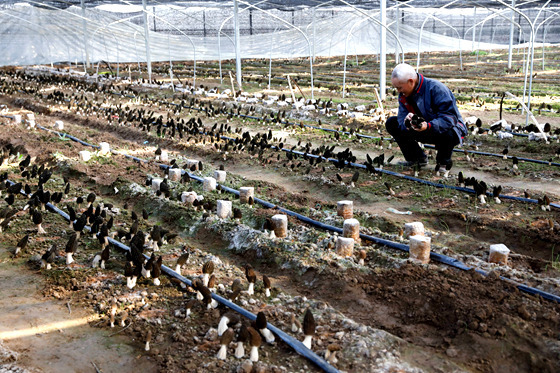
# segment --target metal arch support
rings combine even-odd
[[[526,123],[527,126],[529,121],[531,107],[530,105],[532,90],[533,73],[534,63],[534,54],[535,32],[535,26],[534,22],[531,22],[530,18],[520,11],[503,2],[502,0],[495,0],[505,6],[511,9],[527,20],[531,28],[530,41],[530,73],[528,70],[525,74],[525,78],[524,91],[523,102],[525,98],[526,89],[527,75],[529,75],[529,85],[527,106]],[[541,8],[535,18],[535,22],[540,15],[542,11],[552,0],[548,0]],[[536,127],[538,127],[541,134],[544,136],[546,141],[547,137],[544,133],[540,125]]]
[[[76,17],[81,19],[85,22],[91,20],[83,15],[79,15],[69,11],[65,9],[60,9],[51,5],[45,3],[32,0],[25,0],[29,3],[35,4],[40,6],[41,7],[46,7],[54,10],[59,11],[70,14],[71,16]],[[50,45],[49,48],[50,50]]]
[[[379,62],[380,68],[379,82],[380,90],[380,98],[383,102],[386,97],[386,72],[387,34],[387,25],[386,27],[387,19],[387,0],[380,0],[380,27],[379,31],[380,37],[380,51],[379,49],[380,64]]]
[[[151,55],[150,46],[149,27],[147,18],[148,14],[146,8],[146,1],[148,0],[142,0],[143,11],[142,15],[143,15],[144,26],[145,40],[145,45],[146,55],[148,74],[148,79],[151,84],[152,78]]]
[[[95,30],[91,35],[93,37],[98,32],[108,28],[112,26],[117,24],[126,22],[131,20],[132,19],[137,18],[142,16],[140,15],[135,15],[137,16],[133,16],[118,20],[102,26],[100,26],[97,28]]]
[[[221,61],[220,38],[221,34],[225,35],[231,42],[235,46],[233,39],[228,35],[221,31],[226,21],[224,21],[218,30],[218,48],[219,62],[220,80],[220,84],[224,83],[223,82],[222,75]],[[189,18],[192,18],[199,21],[199,18],[191,16],[191,15],[179,9],[173,8],[156,0],[152,0],[152,2],[165,7],[171,10],[182,14]],[[226,19],[229,20],[234,16],[231,16]],[[171,59],[170,61],[170,67],[172,64]],[[245,9],[242,9],[241,12],[245,11]],[[260,2],[268,1],[264,0]],[[170,49],[169,52],[170,55]]]
[[[499,16],[511,22],[512,22],[511,27],[513,28],[514,21],[507,18],[502,14],[500,14],[506,11],[504,11],[499,13],[499,14],[494,10],[490,8],[485,8],[495,13],[490,15],[489,15],[476,25],[481,24],[481,25],[479,33],[478,43],[476,57],[476,63],[478,63],[478,60],[483,28],[486,22],[487,21]],[[534,2],[534,0],[532,1],[528,1],[520,5],[524,5],[529,3]],[[474,39],[474,35],[475,31],[473,25],[473,41]],[[521,26],[519,26],[521,30],[522,32],[522,30]],[[515,3],[515,0],[513,0],[513,3]],[[509,65],[509,61],[508,62],[508,67]],[[474,43],[473,46],[474,48]],[[509,56],[508,59],[509,60]]]
[[[48,4],[32,0],[25,0],[29,3],[36,4],[40,6],[44,7],[65,13],[67,13],[74,17],[81,19],[85,22],[87,21],[91,21],[91,19],[82,15],[79,15],[70,11],[66,9],[60,9]],[[85,69],[86,74],[87,73],[87,69]],[[49,46],[49,52],[50,50],[50,44]]]
[[[386,4],[385,0],[381,0],[380,5],[380,14],[381,18],[385,17],[385,22],[380,21],[376,19],[366,12],[343,0],[337,0],[342,3],[352,8],[358,12],[364,15],[368,18],[372,20],[379,25],[382,29],[387,31],[393,35],[396,41],[400,47],[402,52],[402,60],[404,63],[404,49],[399,39],[395,33],[385,24],[386,20],[386,12],[387,10],[385,4]],[[380,32],[380,54],[379,52],[380,60],[380,91],[381,99],[385,98],[386,61],[386,57],[384,52],[386,52],[386,48],[384,48],[387,39],[382,36],[383,32]],[[394,6],[388,9],[394,8]]]
[[[538,33],[538,29],[542,26],[546,24],[545,23],[549,21],[553,21],[555,18],[560,17],[560,14],[556,12],[552,12],[553,14],[541,22],[536,28],[535,32]],[[545,68],[545,48],[546,30],[546,26],[544,27],[543,36],[542,59],[542,69],[544,72]]]
[[[479,4],[475,0],[473,3],[477,5],[481,6],[495,13],[488,16],[483,20],[477,23],[465,31],[467,32],[473,28],[473,39],[474,37],[474,28],[478,25],[495,16],[499,16],[516,25],[519,27],[521,33],[523,33],[522,27],[516,22],[510,19],[503,15],[507,10],[497,11]],[[530,41],[535,39],[531,39],[533,36],[533,24],[528,17],[521,12],[500,0],[495,0],[503,5],[507,8],[519,14],[527,20],[531,27]],[[525,74],[523,97],[523,101],[525,100],[526,92],[527,81],[528,63],[528,58],[526,60],[524,55],[524,76]],[[518,6],[530,4],[535,2],[539,0],[528,0]],[[529,56],[530,47],[528,47],[527,52],[528,57]],[[529,118],[527,115],[526,121],[526,125],[528,124]],[[531,82],[532,80],[532,74],[531,76]]]
[[[278,27],[276,27],[272,35],[270,46],[269,63],[269,71],[268,88],[270,91],[271,87],[271,78],[272,60],[272,52],[274,44],[275,36],[278,29]]]
[[[513,39],[514,27],[513,22],[515,14],[515,12],[511,11],[511,15],[510,34],[508,52],[508,69],[512,69],[512,64],[513,44]],[[516,0],[512,0],[512,6],[515,7]]]
[[[127,22],[131,20],[132,19],[140,17],[142,15],[135,15],[137,16],[133,16],[118,20],[110,23],[106,25],[100,26],[92,33],[91,38],[93,39],[97,32],[101,31],[110,27],[117,24]],[[119,54],[118,50],[119,50],[118,40],[114,34],[110,35],[112,36],[116,43],[117,49],[116,48],[117,58],[117,79],[119,76],[119,66],[120,68],[119,59]],[[104,41],[106,54],[107,56],[107,60],[109,60],[108,55],[106,44]],[[97,67],[96,74],[98,74],[99,64],[98,62]],[[135,45],[135,52],[136,50],[136,43]],[[135,33],[134,38],[136,35]]]
[[[247,2],[242,0],[237,0],[240,2],[250,7],[260,11],[270,16],[271,17],[276,19],[287,26],[296,30],[302,34],[308,44],[309,50],[310,69],[311,91],[311,96],[314,100],[314,95],[313,72],[313,65],[312,50],[311,43],[309,39],[305,33],[301,29],[297,27],[277,16],[269,12]]]
[[[242,80],[241,61],[240,30],[239,17],[238,4],[238,0],[233,0],[234,8],[233,6],[234,24],[234,36],[235,46],[236,68],[236,78],[239,89],[242,89]]]
[[[306,26],[305,31],[307,34],[309,27],[309,26],[313,26],[312,31],[313,48],[312,51],[313,58],[313,62],[315,62],[315,34],[316,29],[315,26],[316,24],[315,13],[318,8],[332,3],[337,1],[339,0],[330,0],[328,1],[320,4],[313,7],[312,10],[312,22]]]
[[[373,21],[379,25],[381,25],[381,22],[373,17],[371,15],[359,8],[358,8],[344,0],[337,0],[344,4],[352,8],[358,12],[369,18]],[[395,33],[386,25],[382,26],[392,35],[394,36],[401,50],[402,56],[402,60],[404,63],[404,49],[399,39]],[[393,8],[394,8],[394,6],[390,8],[389,9],[389,10]]]
[[[18,16],[11,14],[6,10],[0,10],[0,13],[5,14],[5,15],[19,20],[26,23],[30,24],[32,26],[27,26],[31,29],[36,29],[38,34],[44,35],[44,33],[42,29],[34,24],[34,23],[27,20]],[[51,60],[51,68],[53,64],[53,61],[50,42],[49,42],[48,38],[45,38],[48,47],[50,60]]]
[[[462,52],[461,43],[461,37],[457,29],[446,22],[430,14],[424,20],[420,30],[418,42],[417,59],[417,63],[416,70],[418,73],[420,64],[421,42],[421,40],[425,24],[429,18],[431,18],[438,21],[452,29],[457,35],[459,43],[460,65],[460,69],[463,70]]]
[[[345,50],[343,67],[343,80],[342,93],[342,97],[345,98],[345,93],[347,65],[347,54],[348,44],[350,37],[351,37],[355,27],[368,20],[368,19],[364,18],[354,23],[354,24],[348,32],[345,42]]]
[[[135,31],[133,36],[134,40],[134,47],[137,63],[138,67],[138,71],[141,75],[140,59],[138,55],[136,39],[136,35],[138,32],[139,31]]]
[[[85,18],[86,8],[84,2],[84,0],[81,0],[81,4],[82,16],[83,17],[82,22],[84,38],[84,46],[86,63],[86,67],[89,68],[90,66],[89,52],[88,39],[87,26],[87,22]]]
[[[466,34],[471,30],[473,30],[473,34],[475,31],[475,27],[483,23],[487,20],[496,17],[500,17],[511,23],[512,26],[517,26],[522,34],[524,33],[522,26],[514,20],[509,18],[503,14],[508,10],[504,10],[498,11],[491,8],[484,8],[494,13],[489,15],[483,20],[478,22],[466,30],[465,33]],[[537,1],[535,0],[531,0],[520,5],[524,5],[529,3]]]
[[[196,86],[196,47],[192,39],[184,32],[169,22],[162,18],[153,14],[152,15],[153,17],[167,24],[167,25],[171,27],[187,38],[191,44],[193,48],[193,61],[194,65],[193,78],[193,87]],[[120,2],[124,3],[128,5],[134,5],[129,2],[125,0],[117,0]],[[144,10],[144,13],[147,15],[148,12]]]
[[[235,48],[235,43],[233,39],[228,35],[222,31],[222,30],[226,23],[232,19],[233,15],[228,17],[223,21],[218,30],[218,36],[217,34],[218,44],[218,50],[219,64],[220,84],[223,84],[222,66],[221,51],[221,40],[220,35],[223,34],[229,39],[234,46]],[[247,7],[240,10],[239,13],[241,13],[249,9],[251,7]],[[256,5],[260,4],[269,0],[263,0],[255,4]]]

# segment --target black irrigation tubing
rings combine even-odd
[[[361,134],[356,132],[352,133],[350,132],[304,124],[302,126],[319,130],[347,135],[354,135],[357,137],[369,139],[380,139],[388,141],[392,140],[392,138],[374,136]],[[453,152],[462,153],[467,152],[472,154],[479,155],[503,158],[503,154],[499,154],[463,149],[453,149]],[[530,163],[534,163],[560,167],[560,163],[521,157],[517,157],[518,160]],[[259,117],[242,114],[235,114],[235,116],[256,120],[264,120],[270,123],[271,119],[264,117]],[[279,124],[286,124],[294,126],[300,126],[300,124],[287,121],[280,121]],[[183,105],[182,106],[183,108],[203,111],[204,109]],[[178,106],[181,104],[160,100],[161,103]],[[528,137],[528,135],[507,131],[516,136]],[[119,95],[130,98],[137,98],[129,95],[124,95],[114,92],[110,92],[113,94]],[[435,149],[435,145],[423,144],[424,147],[431,149]],[[509,159],[513,159],[513,156],[505,156]]]
[[[391,141],[392,137],[389,138],[385,137],[380,137],[355,133],[305,124],[302,124],[306,127],[328,132],[339,133],[346,135],[354,135],[361,138]],[[504,156],[499,154],[463,149],[453,149],[453,152],[460,153],[466,152],[471,154],[503,158]],[[516,157],[520,161],[546,165],[560,167],[560,163],[521,157]],[[270,123],[271,119],[263,117],[259,117],[241,114],[234,114],[238,117],[246,118],[256,120],[264,120]],[[134,99],[138,97],[131,95],[127,95],[116,92],[109,92],[109,93],[123,97],[132,98]],[[199,111],[203,111],[204,109],[181,104],[181,108],[192,109]],[[526,134],[522,134],[510,131],[506,131],[514,136],[527,137],[529,136]],[[301,125],[296,123],[287,121],[280,121],[279,124],[286,124],[296,126]],[[180,106],[180,104],[159,100],[160,103],[171,105]],[[436,147],[430,144],[423,144],[424,147],[431,149],[435,149]],[[513,159],[513,156],[506,156],[506,158]],[[7,118],[14,118],[10,116],[3,116]]]
[[[379,168],[375,168],[376,171],[385,174],[434,187],[445,189],[452,189],[462,192],[474,194],[475,193],[474,189],[438,183],[426,180]],[[280,149],[274,145],[270,145],[270,148],[274,150],[278,149],[287,152],[301,156],[305,156],[313,158],[319,158],[332,163],[338,163],[338,160],[333,158],[326,158],[321,156],[288,149],[284,148]],[[56,134],[61,137],[67,137],[83,145],[93,147],[99,150],[100,146],[90,144],[70,135],[46,128],[37,124],[36,127]],[[538,204],[538,200],[528,198],[505,195],[500,194],[500,199],[510,200],[534,204]],[[355,168],[368,169],[365,165],[357,163],[349,162],[344,161],[345,165]],[[560,210],[560,204],[550,203],[550,206]],[[221,139],[228,140],[236,140],[233,138],[225,136],[220,136]],[[486,192],[486,196],[493,197],[492,193]],[[123,155],[125,154],[117,153]]]
[[[300,214],[273,204],[259,198],[255,198],[256,202],[267,208],[275,208],[303,222],[324,230],[341,233],[344,231],[340,228],[336,227],[315,220]],[[456,259],[442,254],[431,252],[429,257],[436,261],[458,269],[467,271],[472,269],[484,276],[489,275],[486,271],[468,266]],[[548,300],[560,303],[560,296],[543,291],[520,283],[500,275],[500,279],[513,284],[521,291],[534,295],[538,295]],[[360,233],[360,238],[369,241],[405,252],[409,252],[409,248],[407,245]],[[148,163],[148,161],[140,158],[125,154],[119,153],[115,151],[114,153],[124,156],[138,162]],[[219,184],[222,189],[239,197],[239,191],[229,187]],[[197,176],[181,170],[182,174],[187,173],[189,177],[202,183],[203,178]],[[162,169],[168,169],[172,167],[162,164],[157,165]],[[463,188],[459,188],[466,191],[473,192],[469,189]],[[430,184],[437,184],[426,181],[421,181]],[[415,179],[405,175],[401,175],[407,178]],[[517,197],[510,197],[510,199],[517,199]],[[95,147],[94,145],[84,143],[90,146]],[[365,166],[356,164],[354,165],[365,167]],[[527,200],[524,197],[518,199]],[[219,301],[217,294],[215,299]],[[57,133],[56,131],[51,130],[49,131]],[[80,143],[84,144],[81,140]]]
[[[446,189],[451,189],[472,194],[476,192],[472,189],[448,185],[429,181],[422,179],[387,170],[376,168],[376,171],[386,174],[435,187]],[[38,128],[55,133],[62,137],[67,137],[86,146],[91,146],[99,150],[100,146],[89,144],[77,138],[67,134],[58,132],[38,125],[36,125]],[[283,148],[279,150],[303,156],[308,156],[314,158],[319,158],[334,163],[339,161],[337,159],[327,158],[320,156]],[[500,195],[499,198],[534,204],[538,203],[538,200],[534,199],[505,195]],[[548,162],[524,158],[518,158],[518,159],[531,162],[548,164],[560,166],[559,163]],[[365,165],[351,162],[345,162],[346,165],[357,168],[367,169]],[[475,154],[497,156],[503,158],[503,155],[474,151],[468,151]],[[550,203],[550,206],[555,208],[560,209],[560,205],[555,203]],[[233,138],[225,136],[220,136],[221,139],[230,140],[236,140]],[[426,145],[425,143],[424,147],[435,148],[433,145]],[[485,194],[492,198],[492,193],[488,192]],[[270,149],[279,149],[275,146],[271,145]],[[124,96],[120,94],[112,91],[111,93]],[[170,103],[174,105],[178,106],[180,104]],[[196,110],[203,110],[199,108],[193,108]],[[461,150],[455,149],[453,150],[456,151],[461,152]],[[257,117],[249,117],[253,118],[261,119]],[[169,104],[165,100],[164,103]],[[186,108],[192,108],[187,106]]]
[[[473,194],[476,192],[472,189],[444,184],[430,181],[406,175],[392,171],[376,168],[375,171],[382,173],[431,186],[446,189],[450,189]],[[46,128],[37,124],[36,127],[37,127],[43,130],[55,133],[60,137],[66,137],[83,145],[92,147],[100,150],[100,146],[87,143],[71,135]],[[306,156],[314,158],[320,158],[332,163],[338,162],[338,160],[333,158],[327,158],[317,155],[310,154],[284,148],[280,149],[280,150],[302,156]],[[537,204],[539,200],[527,198],[505,195],[500,194],[499,198],[503,199],[512,200],[521,202]],[[345,162],[345,165],[356,168],[368,169],[365,165],[351,162]],[[550,206],[560,210],[560,204],[550,203]],[[236,140],[226,136],[220,136],[221,139],[230,140]],[[279,148],[270,144],[270,149],[279,149]],[[486,192],[486,196],[493,197],[492,193]],[[116,153],[118,154],[128,156],[124,154]]]
[[[339,373],[339,370],[329,364],[323,359],[305,346],[298,340],[284,332],[280,329],[267,322],[267,328],[275,334],[298,353],[313,363],[325,372],[330,373]],[[227,299],[220,296],[213,292],[211,297],[221,304],[251,320],[256,320],[257,316]],[[182,282],[191,287],[193,282],[163,264],[161,268],[165,274]],[[65,220],[70,221],[70,218],[68,214],[50,203],[46,203],[46,207],[53,212],[57,213],[62,216]],[[108,236],[108,240],[112,245],[125,252],[129,252],[131,248]],[[16,184],[13,181],[7,180],[10,185]],[[85,229],[90,232],[90,227],[86,226]],[[27,196],[22,189],[20,193]],[[150,258],[143,254],[146,259]]]

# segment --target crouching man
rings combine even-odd
[[[386,129],[398,144],[406,161],[399,164],[410,167],[417,165],[421,167],[427,165],[427,157],[418,142],[435,145],[437,152],[436,163],[449,169],[453,166],[451,159],[453,148],[462,142],[467,133],[467,128],[457,107],[455,98],[450,89],[437,80],[426,78],[421,74],[417,73],[412,66],[403,63],[396,66],[392,73],[391,79],[392,85],[399,91],[399,103],[398,116],[389,117],[386,123]]]

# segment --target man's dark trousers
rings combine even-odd
[[[386,128],[389,133],[395,140],[399,146],[406,160],[410,162],[422,162],[426,160],[426,156],[418,142],[435,145],[437,151],[436,162],[441,165],[452,165],[451,157],[452,153],[454,147],[459,144],[459,139],[455,131],[451,128],[447,131],[443,133],[433,133],[430,129],[423,131],[416,131],[413,129],[405,129],[399,125],[396,115],[388,118],[386,124]]]

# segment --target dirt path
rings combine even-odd
[[[90,326],[88,313],[84,310],[71,305],[71,313],[66,305],[51,298],[46,298],[41,295],[40,290],[44,283],[43,277],[34,273],[23,264],[14,262],[9,258],[10,254],[3,248],[0,252],[0,280],[2,284],[0,292],[0,338],[8,348],[20,354],[17,364],[32,371],[53,372],[95,372],[92,362],[104,373],[115,372],[157,372],[155,364],[143,355],[137,356],[134,348],[127,343],[131,342],[128,338],[117,336],[107,337],[116,330],[98,329]]]

